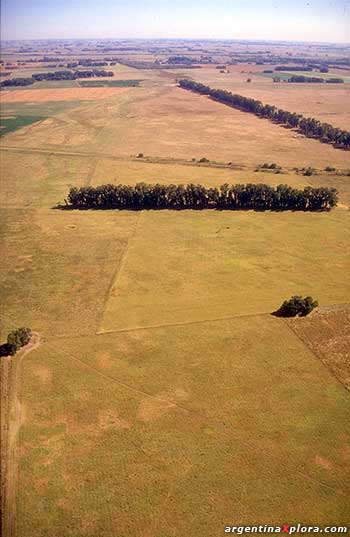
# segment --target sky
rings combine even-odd
[[[230,39],[259,39],[350,43],[350,0],[142,0],[1,0],[1,39],[94,38],[195,38]]]

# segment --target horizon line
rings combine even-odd
[[[201,41],[234,42],[238,43],[243,42],[272,43],[280,43],[317,44],[323,44],[349,46],[350,48],[350,42],[340,41],[321,41],[290,39],[258,38],[246,38],[202,37],[157,37],[153,36],[153,37],[75,37],[47,37],[20,38],[0,39],[0,43],[14,42],[21,41],[25,42],[38,41],[109,41],[111,40],[122,41],[126,40],[131,41],[176,41],[180,40],[191,41]]]

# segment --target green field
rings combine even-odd
[[[292,75],[299,76],[314,77],[326,79],[335,78],[339,78],[344,80],[344,83],[350,83],[350,77],[348,76],[341,75],[334,73],[321,73],[317,71],[304,71],[294,71],[290,72],[286,71],[276,71],[272,73],[261,73],[262,76],[270,78],[278,78],[282,80],[288,80]]]
[[[297,138],[288,130],[179,90],[165,78],[152,74],[151,84],[95,102],[33,103],[8,103],[1,109],[4,116],[49,118],[30,129],[7,134],[1,149],[1,221],[3,254],[0,269],[2,292],[2,341],[10,329],[25,325],[40,334],[40,346],[25,356],[20,367],[21,388],[19,394],[21,425],[17,442],[19,475],[16,484],[16,537],[214,537],[223,535],[226,525],[301,523],[325,525],[344,524],[349,518],[349,429],[345,426],[350,408],[349,393],[312,350],[305,333],[302,340],[288,321],[269,314],[293,293],[311,294],[323,307],[350,302],[349,269],[350,263],[349,180],[332,173],[304,177],[292,168],[305,165],[345,167],[347,154],[309,139]],[[336,186],[340,193],[339,207],[328,213],[228,211],[79,211],[54,209],[58,202],[64,203],[70,187],[123,182],[130,184],[144,180],[151,182],[196,182],[215,187],[225,182],[287,183],[293,186]],[[276,162],[284,168],[283,176],[253,171],[263,161]],[[190,159],[205,157],[218,162],[239,164],[236,169],[199,166]],[[137,152],[144,152],[146,159],[136,159]]]
[[[83,87],[137,87],[143,80],[138,79],[132,80],[107,80],[79,80],[79,85]]]
[[[230,212],[202,211],[160,212],[150,211],[139,214],[135,236],[129,243],[122,270],[116,275],[106,307],[100,331],[104,331],[197,321],[234,315],[271,312],[278,306],[281,297],[299,294],[317,296],[323,304],[350,301],[350,285],[344,286],[344,273],[348,258],[348,249],[339,249],[339,236],[350,244],[350,233],[345,230],[347,215],[342,211],[325,214]],[[321,235],[324,240],[322,245],[318,239]],[[322,265],[322,277],[318,275]]]
[[[43,120],[70,109],[79,105],[79,101],[58,101],[54,102],[32,103],[4,103],[1,105],[0,126],[0,136],[3,136],[12,132],[14,132],[22,128]]]
[[[8,116],[0,117],[0,136],[13,132],[23,127],[42,120],[46,118],[43,116],[25,116],[22,115],[18,116]]]

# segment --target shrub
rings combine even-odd
[[[309,167],[305,169],[304,170],[303,175],[305,176],[309,176],[316,175],[316,170],[314,168],[310,167]]]
[[[284,301],[278,310],[277,310],[272,314],[278,317],[288,317],[305,316],[309,314],[312,310],[318,306],[318,302],[313,300],[312,297],[308,296],[303,299],[301,296],[296,295],[287,300]]]
[[[210,160],[204,157],[203,157],[197,162],[202,163],[208,163],[209,161]]]
[[[326,172],[335,172],[336,170],[336,168],[328,166],[326,166],[325,169]]]

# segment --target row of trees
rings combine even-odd
[[[15,86],[25,86],[34,84],[36,82],[46,80],[50,81],[69,80],[73,80],[83,78],[106,77],[114,77],[113,71],[99,70],[94,69],[94,70],[59,71],[34,74],[29,78],[16,78],[5,80],[0,85],[4,87]]]
[[[231,210],[250,209],[262,211],[268,210],[277,211],[291,210],[310,211],[322,211],[329,210],[337,205],[337,191],[333,188],[318,188],[306,187],[302,190],[296,189],[286,185],[280,185],[273,187],[263,184],[242,184],[230,185],[226,183],[217,188],[207,188],[199,184],[177,185],[151,184],[139,183],[134,186],[120,184],[116,185],[110,184],[92,187],[71,188],[66,203],[69,207],[77,209],[176,209],[200,209],[211,208]]]
[[[320,77],[311,77],[303,75],[292,75],[288,80],[288,82],[295,83],[344,83],[344,79],[342,78],[335,77],[325,79]]]
[[[309,72],[313,71],[313,67],[311,66],[306,65],[302,66],[298,65],[299,66],[278,65],[274,67],[275,72],[276,71],[299,71],[305,71]]]
[[[339,147],[348,149],[350,146],[350,132],[334,127],[328,123],[324,123],[314,118],[307,118],[299,114],[289,112],[272,105],[264,105],[261,101],[219,89],[213,89],[200,83],[188,79],[184,79],[179,82],[180,87],[189,90],[208,96],[219,102],[246,112],[252,113],[260,117],[267,118],[276,123],[283,124],[292,128],[296,128],[307,137],[319,139],[324,142],[334,144]]]
[[[29,342],[32,334],[30,329],[25,327],[20,328],[12,331],[8,334],[7,338],[7,342],[1,345],[0,346],[0,356],[11,356],[15,354],[18,350]]]
[[[292,75],[288,80],[288,82],[295,83],[324,83],[324,78],[316,77],[312,77],[301,75]]]

